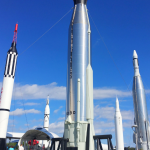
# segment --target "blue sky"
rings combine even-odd
[[[18,56],[17,67],[13,97],[11,108],[11,115],[9,121],[8,131],[23,132],[27,131],[27,123],[31,129],[36,126],[43,126],[43,118],[47,95],[50,94],[50,106],[51,110],[50,121],[50,131],[62,136],[65,106],[67,72],[68,30],[72,14],[72,10],[55,26],[37,42],[28,49],[27,48],[39,38],[44,33],[50,28],[73,7],[73,0],[54,0],[39,0],[25,1],[21,0],[11,1],[0,1],[0,16],[1,20],[0,33],[1,48],[0,63],[0,85],[2,85],[5,62],[7,52],[11,45],[15,23],[18,22],[18,39],[17,48],[20,55]],[[136,50],[139,57],[140,72],[147,92],[147,104],[149,113],[150,115],[150,101],[149,97],[150,89],[150,68],[149,70],[150,62],[150,43],[150,18],[149,20],[150,13],[149,9],[150,1],[146,0],[125,0],[121,1],[117,0],[112,1],[96,0],[95,1],[89,0],[87,4],[88,9],[91,16],[90,19],[92,34],[92,65],[94,76],[94,90],[95,130],[97,134],[107,134],[111,133],[113,136],[113,144],[115,145],[114,123],[115,97],[117,94],[120,101],[120,108],[122,112],[124,129],[124,141],[126,146],[131,145],[135,146],[132,141],[132,136],[131,125],[133,125],[133,100],[131,94],[133,74],[134,74],[132,60],[133,50]],[[118,68],[118,70],[114,64],[103,42],[104,41]],[[92,21],[93,19],[102,37],[100,37]],[[25,117],[23,104],[24,103],[26,111],[26,115]],[[127,86],[129,86],[129,90],[127,90]],[[120,74],[121,73],[123,77],[123,80]],[[22,53],[25,49],[26,51]]]

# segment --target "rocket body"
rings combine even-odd
[[[135,117],[134,122],[136,127],[137,126],[135,129],[134,135],[134,139],[137,139],[135,140],[134,140],[137,149],[148,150],[150,149],[150,141],[149,126],[149,122],[147,108],[145,92],[141,77],[139,71],[138,57],[136,52],[134,49],[133,58],[134,73],[133,82],[133,86],[132,90],[133,94],[134,110]]]
[[[86,121],[86,80],[87,74],[86,76],[86,71],[88,64],[88,30],[89,26],[88,22],[87,9],[85,4],[81,3],[77,3],[74,7],[74,11],[72,17],[69,29],[69,39],[68,54],[68,58],[67,77],[67,93],[66,112],[66,118],[70,115],[72,120],[75,121],[77,120],[77,83],[78,77],[80,80],[80,88],[81,92],[80,97],[81,100],[80,105],[81,110],[80,113],[80,120],[82,121]]]
[[[93,137],[95,134],[93,124],[93,71],[91,65],[91,42],[90,38],[91,34],[90,25],[87,9],[86,4],[87,0],[74,0],[74,8],[72,17],[69,29],[68,61],[67,72],[67,89],[66,112],[66,118],[65,125],[64,138],[68,138],[69,142],[67,143],[67,147],[73,148],[78,148],[78,150],[84,150],[82,149],[90,150],[94,150],[94,142]]]
[[[1,93],[0,102],[0,149],[4,149],[5,150],[5,144],[3,143],[6,143],[6,137],[7,127],[8,123],[9,115],[10,108],[12,95],[14,82],[15,73],[17,58],[18,55],[16,47],[16,42],[13,42],[7,54],[7,58],[5,68],[3,82]]]
[[[115,124],[115,129],[116,143],[116,150],[124,150],[124,146],[123,133],[122,118],[119,107],[119,102],[117,98],[116,99],[116,109],[114,118]]]
[[[43,128],[45,128],[48,132],[49,128],[49,118],[50,114],[49,101],[49,97],[48,95],[45,109],[44,116],[44,124]],[[41,144],[45,145],[45,148],[47,148],[49,144],[50,143],[46,140],[41,141],[44,142]]]

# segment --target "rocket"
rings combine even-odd
[[[116,143],[116,150],[124,150],[124,146],[123,133],[122,118],[121,113],[119,107],[119,102],[117,97],[116,100],[116,109],[114,119],[115,125],[115,129]]]
[[[69,114],[72,120],[72,121],[76,121],[77,117],[76,113],[77,105],[76,103],[77,99],[77,81],[78,77],[80,79],[81,87],[81,100],[82,98],[81,104],[81,108],[80,117],[81,121],[85,121],[86,119],[86,69],[88,65],[88,27],[89,29],[88,18],[87,14],[86,1],[84,0],[74,0],[74,10],[71,21],[69,29],[69,38],[68,53],[68,57],[67,76],[67,98],[66,109],[67,117]]]
[[[150,148],[150,139],[149,126],[149,122],[147,108],[145,92],[144,87],[142,81],[141,74],[140,76],[139,69],[138,56],[135,50],[134,49],[133,56],[133,63],[134,69],[133,86],[132,91],[133,95],[134,109],[134,116],[135,114],[134,122],[134,126],[131,126],[135,128],[134,130],[133,139],[133,140],[136,145],[136,149],[139,150],[149,150]]]
[[[49,97],[48,95],[45,109],[44,118],[44,127],[48,132],[49,124],[49,118],[50,114],[49,101]]]
[[[14,82],[16,66],[18,53],[16,48],[17,38],[17,34],[18,24],[16,24],[14,34],[13,40],[10,48],[7,53],[7,56],[5,68],[3,82],[1,93],[0,100],[0,150],[6,150],[6,136],[8,123],[10,108],[12,96]]]
[[[80,150],[86,149],[87,150],[93,150],[94,146],[93,135],[95,135],[94,131],[93,122],[94,117],[93,116],[93,71],[91,65],[91,32],[89,19],[88,14],[87,5],[87,0],[74,0],[74,8],[72,17],[69,29],[68,61],[67,70],[67,89],[66,112],[66,116],[64,134],[64,138],[68,138],[70,140],[67,144],[68,149],[72,148]]]
[[[44,117],[44,124],[43,128],[45,128],[48,132],[49,128],[49,118],[50,114],[49,101],[49,95],[47,98],[45,110]],[[49,144],[50,143],[46,140],[45,141],[44,139],[42,144],[46,146],[44,147],[47,148]]]

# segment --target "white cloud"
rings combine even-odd
[[[95,121],[94,124],[95,133],[98,134],[104,134],[109,133],[109,134],[114,132],[115,131],[114,126],[115,128],[114,122],[110,121]]]
[[[104,133],[110,133],[108,134],[115,132],[115,128],[110,128],[112,129],[106,129],[105,128]]]
[[[94,122],[95,129],[96,128],[100,127],[101,128],[105,128],[114,127],[114,122],[112,121],[98,121]]]
[[[123,122],[123,127],[127,127],[131,128],[132,124],[133,126],[133,121],[129,121],[127,122]]]
[[[24,124],[25,126],[29,127],[29,124]]]
[[[22,115],[26,113],[27,115],[28,113],[37,114],[42,113],[38,110],[33,109],[25,110],[25,111],[22,109],[18,109],[20,108],[16,109],[15,111],[10,112],[10,116],[11,115],[17,116]]]
[[[114,107],[101,107],[98,105],[97,104],[94,108],[94,113],[95,119],[98,118],[96,119],[102,118],[112,120],[114,119],[114,115],[115,109]]]
[[[62,114],[65,115],[65,111],[63,111]]]
[[[24,105],[29,106],[41,105],[39,104],[41,103],[24,103]],[[23,106],[23,103],[17,103],[22,106]]]
[[[115,110],[115,108],[113,107],[101,107],[98,105],[97,104],[94,108],[94,113],[95,119],[104,118],[102,119],[114,120]],[[122,119],[125,120],[133,120],[134,116],[133,112],[129,110],[125,111],[121,111]]]
[[[94,91],[94,99],[100,99],[111,98],[115,98],[117,94],[118,97],[127,97],[132,96],[132,92],[118,90],[116,89],[102,88],[97,88],[99,89],[94,89],[93,93]]]
[[[58,83],[54,82],[53,83],[45,85],[39,85],[35,84],[31,85],[26,84],[26,85],[15,84],[14,88],[13,97],[16,99],[45,99],[48,94],[50,99],[64,100],[66,97],[66,87],[62,86],[57,86],[57,84]]]
[[[49,126],[49,131],[57,134],[62,134],[64,131],[64,122],[62,121],[63,122],[59,122],[51,123]]]
[[[95,134],[101,134],[102,133],[102,129],[95,129]]]
[[[97,104],[94,108],[94,114],[95,118],[94,125],[95,133],[98,134],[105,134],[110,133],[108,134],[113,134],[115,130],[114,118],[115,112],[115,108],[113,107],[101,107],[98,105]],[[122,117],[124,121],[123,122],[123,127],[127,127],[130,128],[133,120],[133,112],[129,110],[127,111],[121,111]],[[100,122],[99,120],[100,118]]]
[[[59,118],[57,119],[59,120],[65,120],[65,117],[61,117]]]
[[[43,122],[45,120],[41,119],[37,119],[39,120],[34,119],[29,121],[32,122]]]
[[[66,87],[64,86],[58,86],[56,82],[55,82],[45,85],[32,84],[32,85],[27,84],[25,85],[15,84],[14,89],[13,96],[16,100],[25,99],[46,99],[46,96],[49,95],[50,99],[61,100],[65,100],[66,98]],[[118,97],[131,97],[132,95],[132,91],[117,90],[116,88],[110,88],[104,87],[106,88],[101,87],[103,88],[95,88],[93,92],[94,99],[98,99],[115,98],[117,94]],[[148,89],[144,91],[146,91],[146,94],[150,94],[150,90]],[[2,86],[2,82],[0,82],[0,89]]]
[[[134,120],[134,113],[132,111],[128,110],[129,111],[121,111],[122,116],[123,120]]]
[[[15,125],[13,124],[8,124],[8,127],[15,127]]]
[[[60,106],[58,109],[54,110],[54,113],[56,113],[64,106]]]
[[[16,122],[17,121],[13,119],[9,119],[9,123],[7,124],[15,124]]]

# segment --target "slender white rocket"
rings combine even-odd
[[[11,46],[7,53],[7,56],[5,68],[3,82],[1,93],[0,100],[0,150],[6,150],[6,136],[8,123],[9,117],[9,115],[11,103],[13,89],[14,81],[16,67],[17,57],[18,55],[16,47],[16,38],[18,25],[17,23],[15,29],[14,34],[14,38]]]
[[[48,132],[49,124],[49,118],[50,114],[49,101],[49,97],[48,95],[45,109],[44,118],[44,127]]]
[[[44,119],[44,124],[43,128],[45,128],[48,132],[49,128],[49,118],[50,114],[49,101],[49,96],[47,96],[46,107],[45,106]],[[47,140],[43,140],[43,146],[44,144],[46,149],[47,148],[49,143],[48,142]]]
[[[86,71],[87,76],[86,81],[86,116],[87,120],[90,125],[90,138],[89,136],[90,145],[89,143],[90,150],[94,150],[93,149],[94,142],[93,137],[95,134],[93,123],[94,116],[93,107],[93,72],[91,64],[91,33],[90,24],[88,16],[88,13],[86,9],[86,13],[88,20],[88,65]]]
[[[119,102],[117,97],[116,99],[116,109],[114,118],[115,124],[115,128],[116,142],[116,150],[124,150],[124,146],[123,133],[122,118],[119,107]]]

